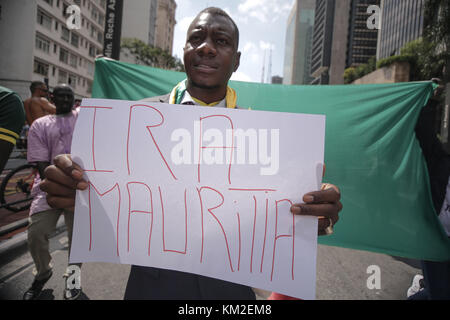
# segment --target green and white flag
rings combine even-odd
[[[343,208],[333,236],[319,237],[319,243],[323,244],[376,252],[408,258],[437,261],[450,259],[450,242],[441,225],[432,203],[427,168],[414,129],[421,110],[426,104],[434,88],[431,81],[390,84],[319,86],[294,86],[261,84],[231,81],[229,85],[237,92],[237,104],[242,108],[283,112],[318,114],[326,114],[325,162],[327,171],[323,181],[337,185],[341,189]],[[124,63],[108,59],[97,59],[92,98],[135,100],[170,93],[174,86],[187,77],[182,73]]]

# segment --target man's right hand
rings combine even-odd
[[[54,164],[47,167],[44,172],[45,174],[45,179],[40,184],[41,190],[47,193],[47,201],[50,207],[54,208],[74,210],[76,190],[84,190],[88,187],[88,183],[83,178],[83,171],[80,166],[73,162],[70,155],[66,154],[57,156],[53,159]]]

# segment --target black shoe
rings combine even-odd
[[[52,274],[52,271],[50,271],[49,275],[45,278],[41,280],[34,280],[31,287],[25,292],[23,296],[23,300],[33,300],[37,299],[47,281],[51,278]]]

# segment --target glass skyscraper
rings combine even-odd
[[[421,37],[423,32],[424,12],[424,0],[381,0],[381,27],[378,38],[377,60],[385,58],[393,55],[397,55],[400,53],[400,49],[407,43]]]

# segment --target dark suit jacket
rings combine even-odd
[[[167,270],[150,267],[132,266],[127,285],[124,299],[134,299],[187,300],[256,300],[253,290],[249,287],[225,281],[183,272]],[[169,94],[166,95],[143,99],[143,102],[156,102],[169,103]]]

